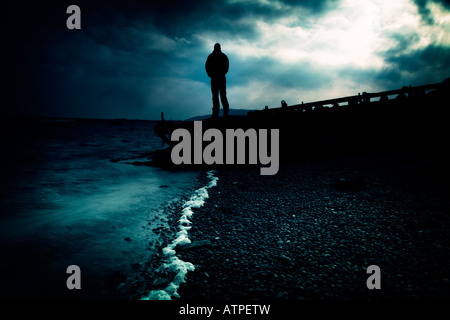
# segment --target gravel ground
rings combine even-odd
[[[260,176],[258,167],[222,167],[215,174],[219,177],[218,186],[209,189],[209,198],[204,206],[195,210],[189,235],[195,245],[177,248],[177,256],[194,264],[196,270],[188,273],[186,282],[179,287],[180,300],[198,299],[212,301],[224,301],[238,299],[321,300],[424,299],[450,299],[448,270],[450,265],[449,244],[449,172],[446,166],[448,158],[414,151],[391,152],[305,160],[283,164],[275,176]],[[369,265],[378,265],[381,270],[381,290],[369,290],[366,285]],[[349,190],[337,188],[336,179],[356,180],[361,182]]]

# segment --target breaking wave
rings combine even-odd
[[[209,180],[208,184],[205,186],[196,190],[189,200],[184,203],[181,216],[179,220],[178,232],[175,239],[162,250],[166,261],[161,267],[166,269],[171,272],[175,272],[175,276],[172,282],[168,284],[166,288],[162,290],[153,290],[148,295],[141,298],[141,300],[171,300],[172,297],[179,298],[177,291],[180,286],[185,280],[187,273],[195,270],[195,266],[189,262],[183,261],[177,257],[175,249],[177,245],[189,244],[191,241],[188,236],[188,232],[191,228],[191,221],[188,219],[192,217],[193,213],[192,209],[202,207],[209,196],[207,189],[211,188],[217,185],[218,178],[214,176],[214,170],[206,172]]]

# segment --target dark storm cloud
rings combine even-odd
[[[389,36],[390,39],[394,40],[394,44],[392,47],[385,51],[384,56],[386,57],[395,56],[401,54],[403,51],[407,50],[412,46],[420,41],[420,37],[416,32],[412,31],[405,33],[391,33]]]
[[[434,82],[439,82],[450,76],[450,47],[437,43],[433,43],[425,47],[421,47],[417,49],[412,49],[420,42],[421,38],[419,34],[413,30],[402,33],[393,33],[388,36],[395,42],[392,46],[381,54],[385,63],[385,68],[373,74],[376,81],[381,81],[392,86],[396,83],[419,85]]]
[[[419,12],[422,17],[423,21],[429,24],[433,24],[434,22],[431,11],[428,7],[427,4],[431,1],[427,0],[414,0],[415,4],[417,5],[418,9]]]
[[[409,85],[416,86],[441,82],[450,76],[450,48],[433,45],[423,48],[409,51],[396,49],[385,55],[385,66],[380,69],[371,68],[367,69],[351,68],[336,70],[337,78],[344,79],[352,79],[354,83],[358,83],[359,92],[364,91],[372,92],[398,88]]]
[[[119,29],[113,26],[108,29],[108,35],[104,36],[104,29],[69,34],[59,40],[57,45],[50,46],[40,64],[41,68],[38,81],[39,85],[35,86],[34,91],[42,94],[40,102],[49,102],[40,107],[48,114],[63,114],[67,116],[74,116],[78,113],[90,117],[126,117],[133,118],[137,115],[150,117],[155,115],[148,113],[147,107],[152,94],[157,91],[157,87],[166,85],[165,78],[169,73],[173,76],[179,76],[178,67],[183,64],[176,61],[176,55],[170,50],[178,45],[170,39],[161,36],[152,30],[142,27],[130,27]],[[55,109],[54,105],[63,106],[61,110]],[[147,33],[149,39],[143,39],[143,33]]]
[[[277,86],[288,89],[297,88],[302,90],[311,89],[320,85],[325,85],[332,79],[326,73],[307,62],[299,63],[294,66],[287,64],[283,64],[271,57],[264,57],[260,58],[250,58],[240,62],[235,71],[233,71],[233,77],[232,84],[238,86],[243,86],[257,80],[262,81],[269,81],[277,84]]]
[[[313,14],[319,14],[336,1],[281,1],[282,7],[267,3],[240,1],[235,2],[202,0],[198,1],[80,1],[76,3],[82,10],[82,31],[68,31],[65,27],[66,9],[70,2],[64,1],[58,3],[25,1],[7,8],[7,19],[3,22],[12,50],[3,60],[11,80],[9,91],[14,94],[8,99],[29,108],[25,111],[33,115],[79,116],[97,117],[108,116],[112,117],[142,115],[149,102],[158,100],[153,93],[166,92],[162,87],[177,87],[174,77],[186,77],[190,79],[205,79],[203,67],[206,53],[200,49],[201,44],[193,36],[200,30],[207,30],[216,33],[222,40],[237,37],[253,40],[259,32],[253,22],[257,17],[269,22],[286,14],[295,8],[306,8]],[[263,78],[275,77],[280,84],[292,85],[302,83],[310,83],[299,73],[300,82],[287,76],[285,68],[278,69],[273,60],[270,68],[265,68],[265,74],[258,74],[258,68],[235,61],[234,69],[238,70],[242,66],[238,79],[242,83],[248,80],[250,74]],[[8,65],[11,60],[15,62],[14,66]]]
[[[7,114],[19,115],[72,116],[102,117],[145,116],[145,109],[148,105],[149,83],[156,83],[151,79],[164,77],[173,67],[175,56],[164,50],[174,49],[176,45],[171,39],[162,37],[149,23],[151,16],[136,2],[129,5],[119,5],[113,2],[107,4],[87,2],[82,2],[82,31],[70,31],[65,28],[65,22],[67,17],[65,5],[35,4],[10,6],[9,11],[10,23],[4,23],[2,38],[6,37],[11,49],[3,53],[2,68],[8,79],[7,92],[4,105],[8,105]],[[15,21],[11,17],[20,18]]]
[[[404,83],[423,84],[442,81],[446,78],[450,76],[450,47],[444,47],[432,45],[425,48],[414,50],[408,53],[397,55],[387,56],[386,61],[391,67],[392,71],[402,75],[401,79]]]
[[[442,81],[448,71],[448,50],[438,44],[415,50],[409,50],[421,40],[419,35],[413,31],[396,32],[389,35],[393,45],[378,53],[385,63],[381,69],[357,67],[349,65],[328,67],[316,63],[308,58],[288,63],[281,58],[265,53],[272,42],[259,43],[266,36],[255,21],[263,22],[268,26],[279,24],[281,18],[301,17],[295,22],[305,33],[313,29],[320,18],[339,8],[339,0],[229,1],[222,0],[172,1],[92,1],[76,0],[82,11],[82,30],[70,31],[65,27],[67,17],[66,8],[73,2],[25,1],[6,5],[5,17],[1,22],[2,41],[7,45],[2,53],[2,70],[7,80],[2,98],[11,114],[79,117],[140,118],[158,118],[161,111],[165,111],[169,116],[180,119],[211,111],[208,79],[204,70],[205,60],[215,41],[230,44],[243,43],[263,53],[247,56],[241,47],[228,50],[224,48],[230,59],[229,93],[235,92],[238,100],[232,107],[248,108],[251,103],[262,104],[278,103],[290,91],[292,99],[300,100],[304,93],[316,91],[325,92],[336,83],[349,80],[389,89],[413,80],[427,82]],[[414,0],[419,12],[428,25],[435,23],[428,5],[432,0]],[[450,0],[433,0],[450,9]],[[259,95],[261,100],[256,101],[246,97]],[[309,40],[317,35],[310,33]],[[291,43],[282,43],[288,48]]]
[[[352,79],[353,82],[360,84],[360,91],[367,91],[388,90],[410,85],[415,86],[441,82],[450,76],[450,47],[435,45],[430,45],[426,47],[417,49],[409,49],[419,41],[417,35],[410,34],[405,36],[395,34],[391,36],[398,40],[397,45],[383,53],[384,64],[383,68],[371,68],[365,69],[348,67],[336,71],[337,77],[343,79]]]
[[[418,9],[418,11],[422,18],[425,23],[430,24],[434,24],[434,20],[433,18],[432,13],[428,5],[431,3],[434,3],[439,4],[447,8],[448,9],[450,9],[450,0],[413,0],[416,5]]]
[[[309,9],[312,13],[319,13],[334,9],[339,2],[339,0],[304,0],[300,1],[292,0],[283,0],[280,2],[287,4],[291,6],[301,6],[301,7]]]
[[[168,36],[189,38],[199,30],[213,32],[223,40],[230,39],[247,39],[251,40],[257,38],[259,34],[259,30],[254,22],[258,19],[269,22],[289,14],[293,14],[297,9],[304,9],[309,15],[319,15],[334,6],[339,0],[314,0],[292,1],[287,0],[281,1],[279,6],[274,2],[252,1],[204,0],[188,1],[179,0],[175,1],[158,1],[146,7],[146,18],[159,30]]]

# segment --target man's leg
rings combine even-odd
[[[224,77],[220,84],[220,96],[223,109],[224,117],[227,117],[229,112],[229,105],[226,94],[226,78]]]
[[[215,79],[211,78],[211,83],[212,99],[213,103],[212,116],[213,118],[217,118],[219,115],[220,106],[219,99],[219,86],[217,80],[218,79]]]

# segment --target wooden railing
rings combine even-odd
[[[255,115],[269,111],[272,114],[277,114],[278,112],[291,111],[306,112],[304,111],[318,110],[326,107],[327,105],[331,107],[343,106],[347,105],[349,106],[373,102],[372,99],[379,98],[377,101],[387,101],[395,99],[400,99],[404,97],[422,96],[426,94],[427,91],[439,89],[444,83],[435,83],[426,85],[411,87],[412,86],[407,87],[405,86],[400,89],[386,91],[374,93],[369,93],[365,92],[357,95],[311,102],[287,106],[282,100],[282,107],[272,108],[265,107],[265,109],[261,110],[250,111],[247,115]],[[397,96],[393,98],[390,96]]]

